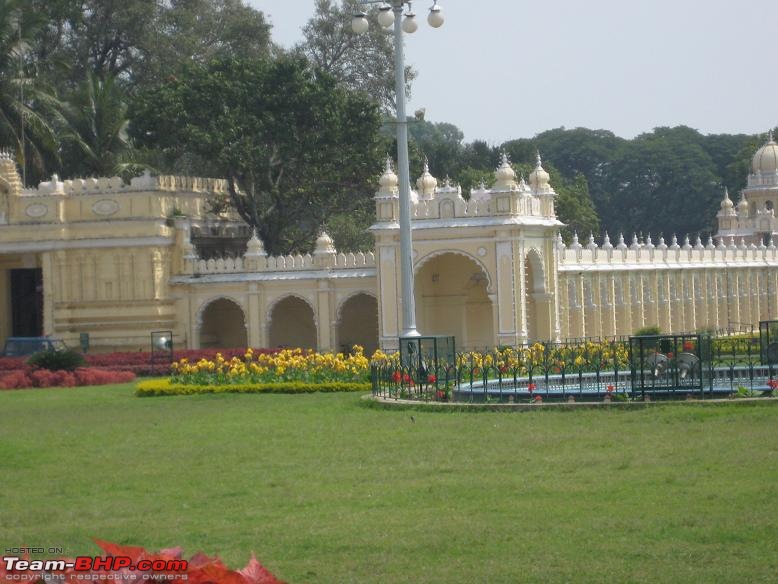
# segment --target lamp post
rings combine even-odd
[[[402,293],[402,337],[416,337],[420,336],[416,328],[411,220],[410,213],[410,178],[408,148],[407,121],[405,107],[405,71],[403,45],[403,32],[411,34],[417,30],[416,16],[412,10],[412,2],[404,0],[392,0],[391,4],[380,0],[360,0],[360,4],[365,5],[380,4],[377,19],[380,25],[386,29],[393,25],[394,29],[396,122],[396,129],[399,189],[400,231],[400,252]],[[361,11],[353,15],[352,30],[358,34],[366,33],[369,28],[366,12]],[[440,27],[444,21],[441,7],[435,2],[430,9],[428,23],[434,28]],[[406,4],[408,5],[408,12],[402,15]]]

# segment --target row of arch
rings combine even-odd
[[[309,302],[296,295],[287,295],[275,302],[270,308],[267,321],[268,325],[267,338],[269,347],[284,347],[317,348],[317,324],[314,311]],[[243,307],[235,300],[227,297],[220,297],[209,302],[203,307],[199,319],[199,343],[202,348],[248,347],[247,320]],[[363,346],[371,354],[377,347],[378,331],[377,302],[374,296],[365,292],[360,292],[349,297],[339,306],[336,330],[338,348],[345,351],[355,344]]]
[[[417,327],[426,335],[454,335],[460,348],[482,348],[494,346],[496,340],[495,329],[496,307],[492,305],[496,295],[490,274],[481,262],[467,254],[447,251],[429,255],[418,262],[415,280]],[[315,311],[308,301],[290,293],[277,301],[269,308],[266,320],[267,332],[266,337],[269,347],[288,347],[317,348],[317,323]],[[355,344],[362,345],[369,354],[378,347],[378,301],[372,293],[361,291],[347,298],[338,306],[335,330],[335,348],[346,351]],[[220,297],[206,304],[198,317],[200,347],[247,347],[247,320],[243,308],[235,299]],[[536,297],[546,293],[542,259],[534,249],[524,259],[526,322],[527,336],[535,340],[543,327],[539,321]]]

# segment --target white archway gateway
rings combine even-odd
[[[458,349],[478,348],[482,349],[494,346],[496,341],[494,332],[493,307],[489,296],[490,278],[485,268],[475,259],[461,252],[450,251],[432,254],[420,261],[416,268],[415,285],[417,319],[419,328],[426,335],[455,335]]]
[[[202,306],[198,318],[199,346],[203,348],[247,348],[247,325],[244,311],[241,305],[233,298],[221,297],[207,302]]]
[[[296,295],[288,295],[279,299],[271,305],[268,314],[268,332],[269,346],[274,348],[279,347],[285,347],[311,349],[317,349],[317,329],[313,307],[307,301]]]
[[[364,347],[366,355],[372,355],[378,347],[378,304],[375,295],[362,291],[350,295],[340,303],[337,313],[337,349],[344,352],[349,351],[354,344]]]

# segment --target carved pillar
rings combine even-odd
[[[398,288],[399,284],[396,247],[392,245],[378,245],[377,250],[377,267],[379,314],[379,333],[380,345],[383,350],[392,351],[399,349],[398,337],[399,333],[399,293]]]
[[[512,241],[497,241],[496,246],[496,261],[497,271],[496,294],[490,294],[490,298],[495,297],[492,301],[492,309],[496,316],[494,327],[497,337],[498,344],[515,345],[519,342],[519,338],[516,327],[517,323],[516,311],[517,297],[515,286],[515,274],[514,267],[516,263]]]
[[[331,323],[333,316],[330,306],[330,286],[328,280],[319,280],[316,298],[316,321],[318,325],[317,330],[317,350],[322,351],[334,350],[333,341],[331,337]]]
[[[248,329],[247,333],[248,347],[266,347],[265,330],[263,319],[262,306],[262,301],[261,297],[263,292],[261,287],[256,283],[252,283],[248,285],[247,313]]]

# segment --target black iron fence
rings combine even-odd
[[[385,398],[430,401],[483,402],[494,401],[505,402],[559,400],[618,400],[722,397],[728,395],[767,395],[778,386],[773,365],[762,365],[758,336],[710,338],[704,335],[670,335],[663,337],[644,337],[597,339],[579,339],[562,343],[537,343],[514,347],[500,347],[487,351],[467,351],[458,353],[455,362],[424,367],[422,371],[410,366],[402,366],[396,357],[371,364],[372,393]]]

